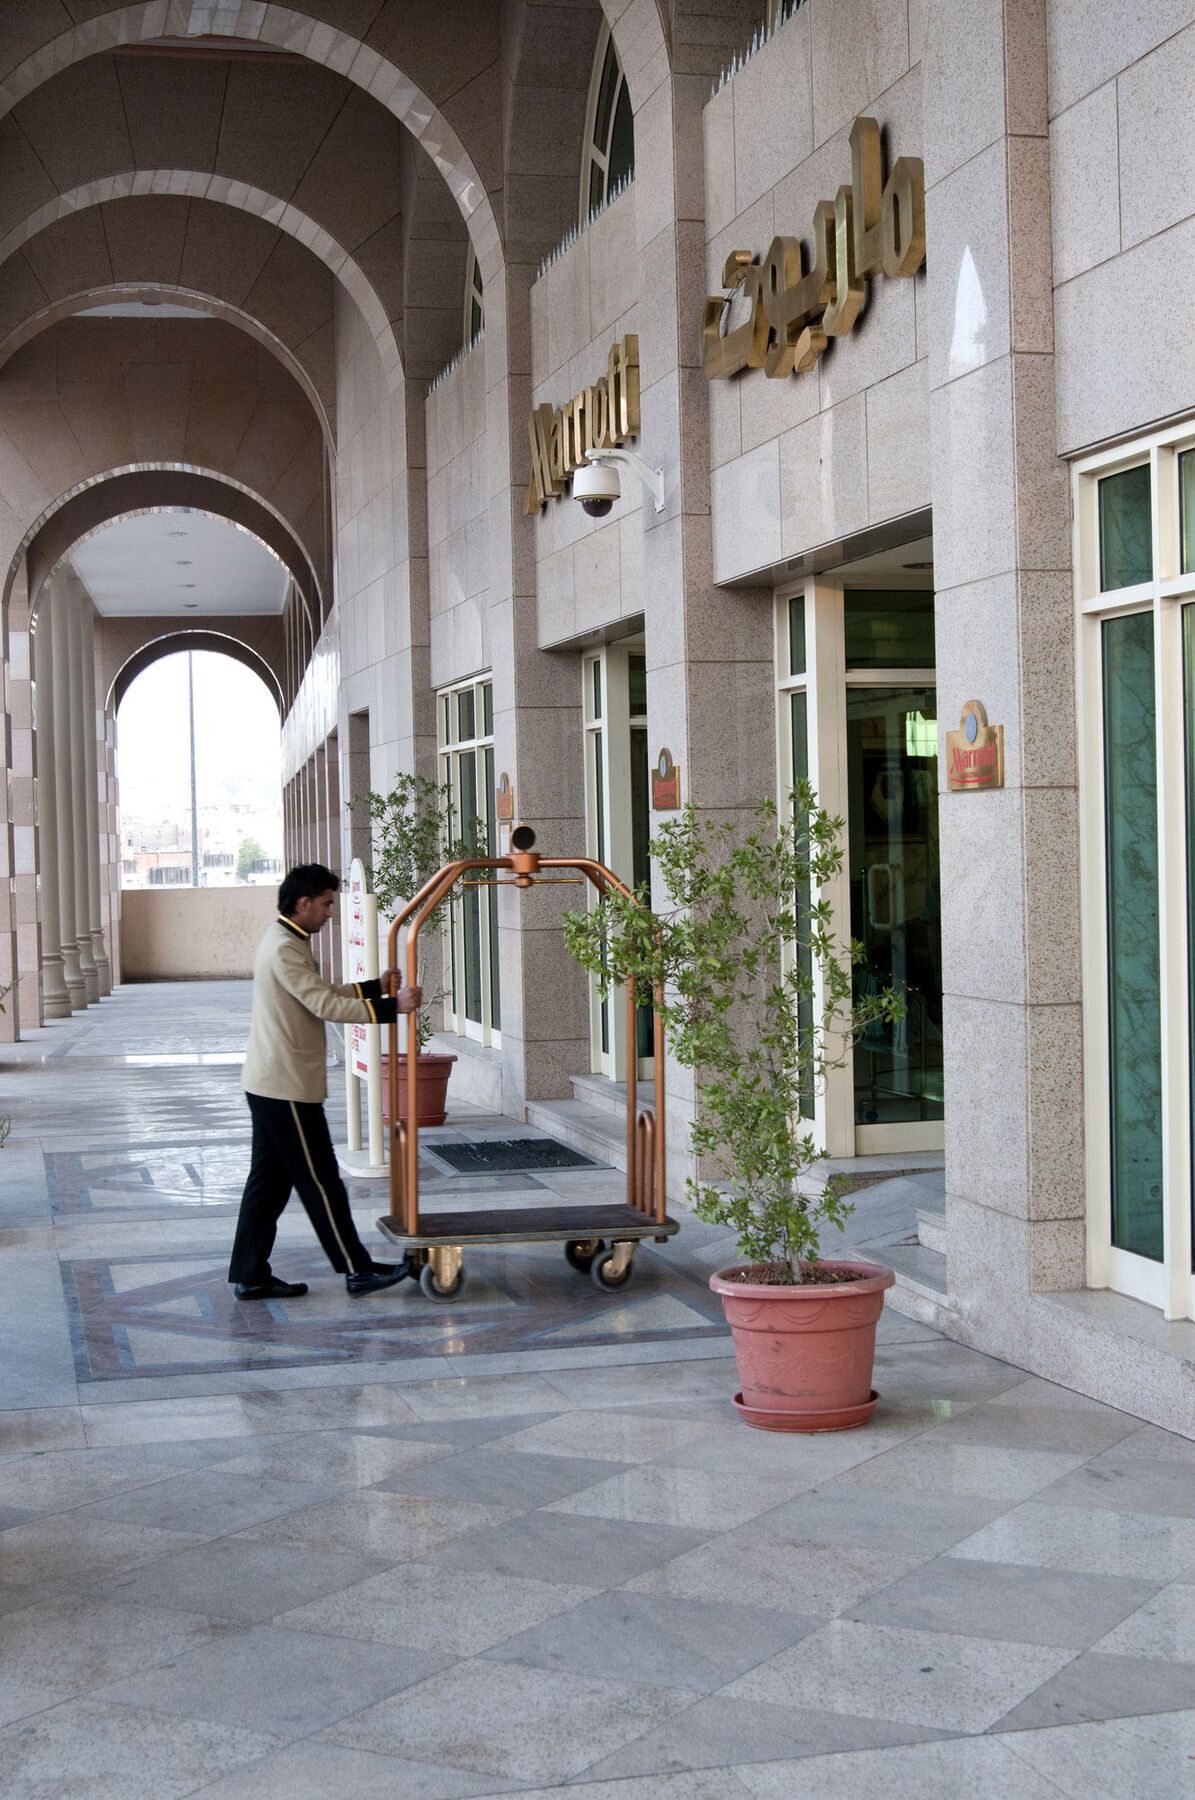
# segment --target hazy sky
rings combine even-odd
[[[198,806],[235,802],[271,806],[281,812],[279,710],[261,680],[246,667],[228,657],[203,651],[194,653],[197,789]],[[187,656],[184,651],[161,659],[133,681],[119,708],[117,726],[119,797],[123,815],[145,819],[171,818],[190,823],[190,787]]]

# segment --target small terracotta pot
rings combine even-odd
[[[446,1092],[452,1066],[458,1058],[453,1054],[421,1053],[418,1059],[417,1091],[418,1127],[442,1125],[446,1120]],[[400,1118],[406,1118],[407,1057],[400,1054],[398,1065],[398,1105]],[[391,1126],[390,1109],[389,1058],[384,1054],[381,1059],[382,1071],[383,1117],[386,1127]]]
[[[880,1396],[871,1387],[876,1328],[882,1310],[884,1291],[895,1283],[895,1272],[880,1265],[854,1261],[831,1261],[820,1264],[824,1270],[858,1271],[864,1278],[833,1284],[782,1286],[729,1280],[734,1268],[712,1275],[709,1286],[720,1295],[732,1336],[742,1387],[734,1402],[746,1423],[761,1429],[808,1432],[845,1429],[867,1422]]]

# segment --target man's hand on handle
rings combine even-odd
[[[401,986],[397,991],[397,1009],[400,1014],[410,1014],[417,1011],[422,1001],[422,990],[420,986]],[[382,978],[382,986],[385,993],[392,993],[398,980],[398,969],[391,968],[386,970]]]

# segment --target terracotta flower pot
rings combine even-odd
[[[422,1127],[441,1125],[446,1121],[446,1092],[452,1066],[458,1058],[454,1054],[419,1053],[417,1084],[418,1126]],[[400,1054],[398,1065],[398,1105],[400,1118],[406,1118],[407,1057]],[[391,1126],[390,1108],[389,1057],[383,1053],[382,1060],[383,1119],[387,1127]]]
[[[876,1328],[882,1308],[884,1291],[896,1281],[894,1272],[879,1265],[853,1261],[829,1261],[819,1265],[827,1271],[858,1271],[864,1278],[828,1284],[781,1286],[732,1280],[733,1268],[712,1275],[709,1286],[720,1295],[732,1336],[742,1387],[734,1402],[746,1423],[762,1429],[807,1432],[844,1429],[866,1423],[879,1397],[871,1387]]]

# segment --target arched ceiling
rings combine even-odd
[[[123,634],[108,629],[105,640],[110,664],[105,685],[107,703],[117,709],[134,680],[155,662],[181,651],[209,651],[229,656],[253,671],[265,683],[281,713],[283,709],[282,663],[283,648],[280,630],[275,621],[265,630],[251,621],[228,621],[228,630],[159,628],[159,621],[128,621]]]
[[[221,517],[191,509],[151,509],[110,521],[71,548],[70,561],[102,617],[177,615],[181,624],[188,624],[187,613],[202,612],[206,618],[282,613],[291,578],[285,566],[255,535]]]
[[[0,366],[32,336],[60,318],[110,300],[143,298],[176,299],[233,322],[269,345],[306,387],[330,436],[335,414],[333,273],[312,249],[260,216],[210,200],[177,195],[139,193],[75,208],[29,236],[0,263]]]

